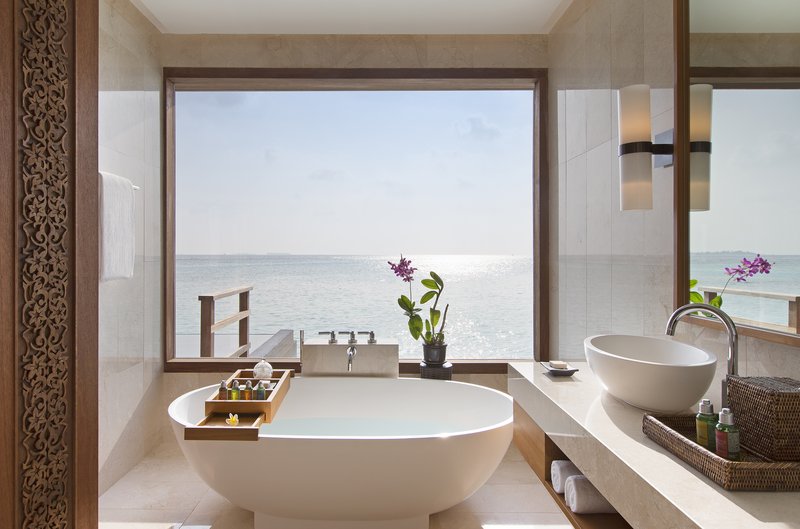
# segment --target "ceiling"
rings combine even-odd
[[[573,0],[227,0],[133,0],[134,4],[164,33],[187,34],[540,34],[547,33]]]
[[[691,0],[690,9],[690,25],[692,33],[800,33],[800,1],[796,0]]]

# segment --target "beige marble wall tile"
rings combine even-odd
[[[521,67],[547,67],[548,39],[543,35],[317,35],[312,36],[294,35],[163,35],[162,57],[164,66],[207,67],[287,67],[370,68]]]
[[[707,34],[695,33],[690,36],[690,62],[691,66],[726,67],[778,66],[795,67],[800,66],[800,34]]]
[[[128,178],[140,188],[136,193],[136,257],[133,279],[101,283],[99,294],[100,317],[99,326],[99,487],[103,492],[138,462],[160,439],[161,386],[159,379],[162,370],[160,328],[161,176],[160,111],[160,34],[128,0],[109,0],[100,3],[99,76],[98,112],[99,116],[99,168]]]

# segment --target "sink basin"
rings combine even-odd
[[[702,350],[669,337],[650,337],[627,335],[596,335],[584,339],[585,354],[590,367],[610,394],[636,407],[651,411],[666,413],[675,413],[684,411],[698,403],[711,384],[716,368],[716,357]]]

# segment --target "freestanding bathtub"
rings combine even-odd
[[[438,380],[321,377],[293,379],[288,393],[272,423],[261,426],[258,441],[184,441],[184,427],[203,419],[204,400],[217,388],[213,385],[184,394],[170,404],[169,413],[177,440],[190,463],[208,485],[231,502],[255,513],[255,529],[427,529],[429,515],[456,505],[477,491],[497,468],[511,441],[513,426],[512,398],[503,393],[476,385]]]

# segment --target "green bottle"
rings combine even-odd
[[[238,383],[234,381],[229,392],[229,400],[240,400],[240,387]]]
[[[257,386],[254,391],[255,400],[266,400],[266,389],[263,383],[263,381],[259,381]]]
[[[727,459],[736,461],[740,459],[739,429],[734,423],[734,419],[733,414],[729,408],[723,408],[719,415],[719,422],[716,426],[716,454]]]
[[[699,412],[696,416],[696,429],[697,443],[711,451],[715,451],[716,445],[716,432],[717,416],[713,410],[713,405],[709,399],[702,399],[699,406]]]

